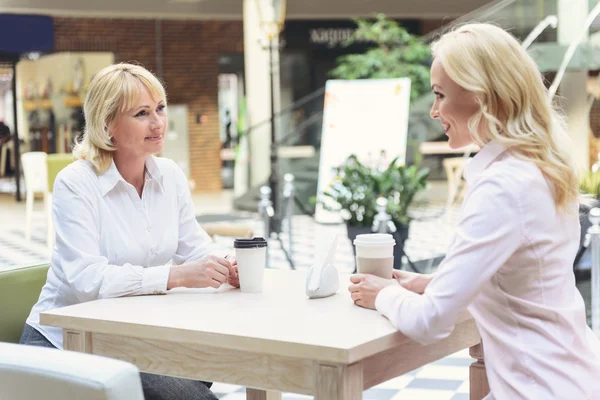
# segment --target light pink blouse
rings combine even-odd
[[[580,232],[577,204],[572,204],[569,212],[557,212],[549,184],[534,164],[516,158],[499,143],[491,142],[476,155],[467,167],[466,176],[468,187],[455,237],[437,274],[421,296],[398,286],[391,286],[381,291],[376,300],[376,307],[400,331],[416,341],[428,343],[443,339],[451,333],[459,316],[466,308],[473,315],[481,335],[491,394],[485,399],[541,399],[600,399],[600,341],[587,326],[584,302],[575,285],[573,262],[578,247]]]

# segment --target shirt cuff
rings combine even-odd
[[[170,269],[172,267],[169,265],[164,265],[162,266],[144,268],[143,272],[142,283],[142,292],[145,294],[167,294],[167,287]]]
[[[391,320],[396,311],[398,311],[401,303],[405,298],[419,295],[406,289],[400,285],[390,285],[380,291],[377,296],[375,302],[375,306],[378,311],[389,319]]]

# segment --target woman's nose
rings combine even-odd
[[[430,112],[430,117],[433,119],[437,119],[439,118],[439,114],[437,106],[434,104],[431,109]]]
[[[151,127],[154,129],[162,128],[165,124],[161,117],[155,114],[152,120],[152,122]]]

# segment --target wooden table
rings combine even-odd
[[[477,345],[480,339],[473,320],[467,314],[457,325],[453,334],[439,343],[423,346],[409,339],[394,329],[387,319],[377,312],[355,306],[346,290],[350,275],[340,274],[340,291],[335,296],[311,300],[304,293],[305,275],[304,271],[266,270],[264,293],[247,295],[229,287],[215,289],[175,289],[165,296],[145,296],[105,299],[62,308],[41,314],[41,323],[64,328],[64,349],[91,353],[132,362],[146,372],[247,386],[247,399],[280,399],[282,391],[316,396],[318,400],[360,399],[364,390],[460,350]],[[485,370],[479,361],[473,366],[471,399],[481,399],[485,393]]]

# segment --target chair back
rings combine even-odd
[[[47,175],[47,184],[48,190],[51,194],[53,192],[53,188],[56,177],[60,171],[74,161],[74,156],[70,153],[57,153],[55,154],[48,154],[46,162],[48,174]]]
[[[40,265],[20,268],[4,271],[0,271],[0,305],[0,342],[5,342],[18,343],[26,320],[33,306],[38,300],[41,290],[46,281],[49,264]],[[5,398],[0,395],[0,399]]]
[[[89,354],[47,348],[6,343],[0,343],[0,399],[39,400],[85,399],[90,400],[143,400],[144,397],[138,368],[127,362]]]
[[[48,176],[46,160],[48,155],[44,152],[28,152],[21,155],[21,161],[25,182],[26,190],[36,193],[37,192],[46,193],[48,186]]]

